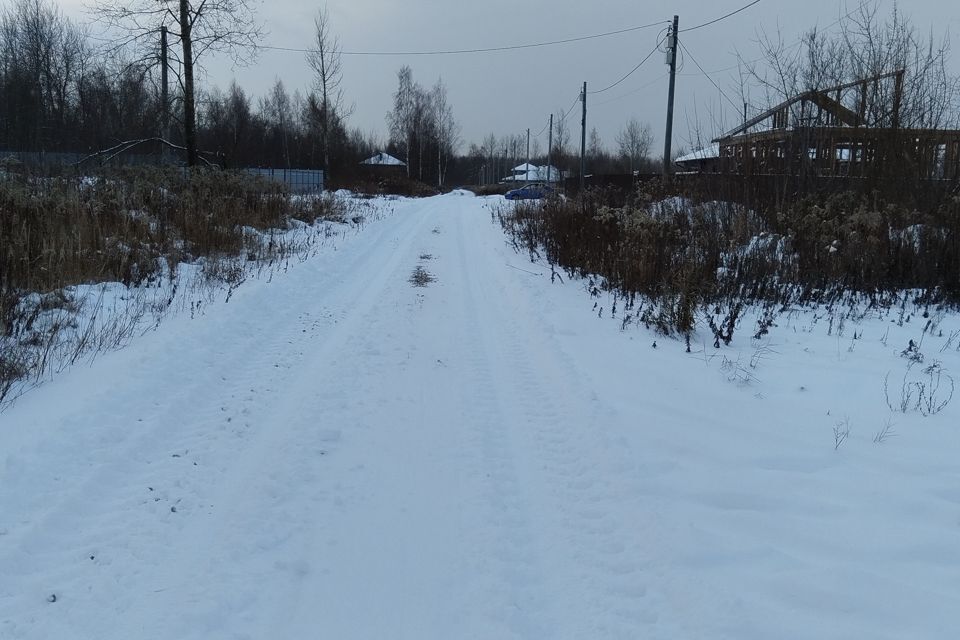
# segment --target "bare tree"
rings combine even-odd
[[[269,94],[261,100],[260,107],[261,117],[273,130],[275,138],[279,144],[284,165],[290,168],[290,148],[289,141],[294,111],[292,101],[281,80],[277,78]]]
[[[955,127],[958,122],[957,106],[960,99],[960,79],[948,72],[950,46],[949,37],[921,36],[895,5],[887,18],[879,17],[880,1],[864,0],[856,8],[839,19],[840,33],[835,35],[813,29],[806,33],[798,43],[787,44],[780,33],[770,34],[761,31],[758,41],[762,52],[760,60],[745,62],[741,55],[740,94],[747,97],[751,86],[760,86],[771,105],[806,92],[820,90],[904,70],[902,80],[869,82],[864,93],[853,98],[863,104],[849,105],[856,112],[864,111],[867,125],[886,127],[894,126],[924,128]],[[802,102],[792,105],[791,117],[794,121],[805,119]]]
[[[590,132],[587,150],[587,155],[591,165],[596,170],[597,163],[602,160],[605,153],[603,142],[596,127],[593,127]]]
[[[437,159],[438,185],[443,186],[449,158],[456,150],[459,145],[460,128],[454,117],[452,107],[449,102],[446,87],[440,78],[432,90],[433,97],[432,102],[435,112],[434,119],[436,123],[437,145]]]
[[[898,125],[910,128],[932,128],[955,127],[958,122],[957,109],[960,105],[960,79],[947,70],[951,49],[948,32],[938,39],[931,33],[924,38],[895,5],[886,19],[878,19],[879,1],[861,3],[857,10],[841,21],[842,37],[827,44],[847,51],[846,75],[852,79],[870,77],[897,69],[907,70],[903,82],[901,101],[897,108]],[[873,94],[867,102],[870,119],[880,122],[892,115],[895,88],[888,84],[875,84],[871,89]]]
[[[620,156],[626,160],[631,174],[649,154],[653,141],[653,134],[649,124],[642,124],[635,118],[631,118],[617,136],[617,143]]]
[[[330,159],[329,151],[331,119],[340,119],[343,109],[343,93],[341,88],[342,76],[342,62],[339,38],[331,33],[328,7],[324,6],[315,17],[315,36],[312,50],[307,55],[307,61],[315,75],[315,86],[320,95],[319,109],[322,151],[325,169],[329,171]]]
[[[254,0],[96,0],[91,6],[92,13],[109,28],[121,30],[126,35],[114,43],[115,50],[132,44],[141,50],[154,51],[161,27],[169,25],[174,28],[169,32],[181,45],[180,61],[183,71],[180,78],[183,95],[183,124],[188,166],[197,164],[195,66],[207,52],[220,52],[229,54],[237,64],[249,62],[255,54],[262,31],[254,16]]]
[[[498,142],[495,134],[489,133],[483,140],[481,148],[485,158],[485,169],[484,182],[489,183],[495,182],[500,178],[496,169],[496,157]]]
[[[405,64],[398,72],[398,88],[394,95],[394,107],[387,115],[387,120],[390,132],[391,141],[404,150],[407,176],[411,176],[411,148],[413,144],[414,125],[413,121],[416,107],[415,102],[415,95],[416,89],[412,75],[412,69]]]
[[[0,7],[0,94],[3,98],[0,107],[0,123],[7,145],[42,148],[54,142],[68,126],[68,114],[71,100],[81,82],[82,70],[90,56],[83,30],[64,17],[57,6],[48,0],[17,0],[8,7]]]
[[[555,160],[556,165],[560,171],[562,177],[564,169],[566,158],[569,152],[568,147],[570,140],[570,129],[562,110],[555,115],[554,122],[553,151],[552,155]]]
[[[434,113],[432,102],[433,96],[424,90],[419,84],[415,84],[413,94],[413,110],[412,115],[413,137],[417,147],[418,181],[423,181],[425,147],[432,136],[435,128]]]

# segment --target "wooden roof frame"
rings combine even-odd
[[[812,102],[835,117],[840,122],[852,127],[857,127],[863,124],[859,115],[828,95],[858,86],[892,77],[897,77],[897,87],[895,93],[895,110],[898,110],[904,68],[893,71],[820,90],[810,90],[789,99],[773,107],[713,140],[713,142],[719,142],[745,133],[752,127],[773,116],[777,113],[799,102],[806,101]]]

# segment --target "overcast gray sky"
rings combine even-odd
[[[551,111],[568,110],[585,80],[589,91],[601,89],[621,78],[652,50],[662,29],[657,27],[603,38],[526,50],[443,56],[344,56],[344,86],[348,103],[355,105],[348,124],[386,136],[385,116],[396,86],[396,71],[404,64],[410,65],[416,80],[427,87],[443,77],[466,143],[479,141],[486,134],[522,133],[529,127],[533,136],[543,128]],[[345,51],[396,51],[483,48],[571,38],[632,27],[680,16],[681,31],[744,6],[750,0],[609,0],[598,2],[543,0],[492,0],[464,3],[447,0],[327,0],[332,26]],[[749,58],[758,55],[757,33],[781,31],[788,43],[816,24],[825,28],[857,4],[835,0],[762,0],[756,5],[717,24],[680,35],[690,53],[735,102],[738,94],[732,90],[735,71],[723,70],[737,64],[736,50]],[[666,109],[667,71],[663,54],[657,53],[619,86],[588,98],[588,130],[595,125],[606,145],[612,148],[616,133],[631,116],[652,124],[661,146]],[[206,60],[206,83],[226,87],[234,77],[248,91],[259,97],[280,77],[290,91],[308,89],[312,77],[301,53],[264,50],[255,65],[235,70],[225,59]],[[740,116],[688,58],[677,80],[675,146],[689,147],[691,123],[700,120],[706,137],[716,132],[712,122],[719,113],[728,125]],[[263,44],[299,48],[311,45],[313,17],[320,3],[297,0],[274,0],[261,3],[258,13],[268,32]],[[955,0],[909,0],[899,4],[920,31],[955,35],[960,29],[960,13]],[[85,20],[83,0],[59,0],[67,15]],[[960,52],[952,54],[952,72],[960,74]],[[570,115],[570,128],[579,134],[579,116]],[[882,0],[881,13],[888,14],[894,0]],[[546,148],[546,131],[539,137]]]

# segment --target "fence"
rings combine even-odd
[[[284,183],[291,193],[318,193],[324,190],[324,171],[320,170],[285,169],[259,168],[247,168],[247,172],[263,178]]]
[[[258,168],[248,168],[243,170],[257,176],[282,183],[293,193],[318,193],[324,190],[325,172],[321,170]],[[26,166],[47,169],[57,169],[74,166],[82,160],[89,157],[90,154],[62,152],[29,152],[0,150],[0,164],[4,159],[11,158]],[[112,166],[155,166],[174,162],[173,158],[167,159],[160,154],[140,154],[124,153],[115,157],[108,163]],[[101,161],[92,159],[90,166],[96,166]]]

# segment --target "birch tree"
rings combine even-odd
[[[635,118],[631,118],[626,125],[622,128],[617,137],[617,143],[620,156],[627,162],[631,175],[641,162],[648,156],[653,143],[653,134],[649,124],[642,124]]]
[[[331,121],[341,119],[343,110],[342,73],[342,57],[339,39],[331,31],[329,11],[326,5],[315,17],[315,32],[312,50],[307,54],[307,60],[315,76],[314,84],[320,99],[318,107],[324,168],[329,172],[330,164],[330,139]]]

